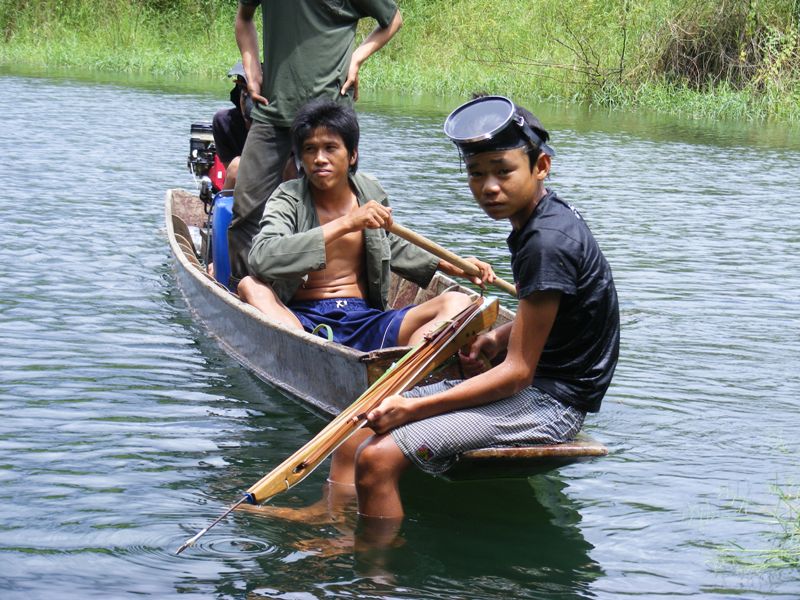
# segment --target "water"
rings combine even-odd
[[[736,123],[697,123],[661,117],[599,114],[531,106],[551,129],[557,151],[551,185],[583,211],[614,269],[622,307],[622,359],[601,413],[588,418],[586,430],[611,448],[609,457],[527,481],[448,484],[414,474],[403,484],[408,514],[398,546],[381,554],[352,552],[353,514],[335,527],[233,515],[180,557],[173,556],[179,544],[209,522],[245,488],[312,436],[324,422],[259,381],[230,359],[196,326],[176,287],[163,230],[163,196],[166,188],[194,185],[185,167],[189,124],[226,105],[224,85],[205,93],[196,87],[18,76],[0,73],[0,153],[5,163],[0,240],[0,548],[0,588],[3,598],[168,596],[238,598],[618,598],[622,597],[797,598],[800,594],[797,569],[755,569],[735,562],[759,560],[744,550],[777,550],[782,542],[780,490],[798,492],[798,460],[800,314],[800,219],[797,215],[800,138],[796,129]],[[374,97],[362,100],[361,168],[377,175],[391,195],[398,221],[460,253],[489,259],[507,279],[506,224],[489,222],[471,202],[453,149],[440,134],[443,117],[458,102]],[[317,501],[324,476],[320,471],[279,501],[299,507]],[[330,556],[317,552],[341,538],[342,553]]]

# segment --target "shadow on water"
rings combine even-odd
[[[404,529],[404,537],[420,569],[426,572],[421,581],[438,582],[442,590],[457,588],[463,597],[539,597],[547,591],[554,596],[576,594],[601,574],[601,568],[589,557],[592,547],[581,534],[579,506],[565,494],[566,484],[556,475],[514,480],[450,483],[412,472],[404,490],[410,517]]]

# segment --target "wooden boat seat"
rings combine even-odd
[[[188,225],[202,228],[208,218],[205,212],[203,204],[197,196],[185,190],[179,189],[171,190],[171,196],[173,208],[173,216],[181,215],[184,225]],[[180,233],[176,228],[176,232]]]
[[[452,481],[525,477],[543,473],[577,462],[581,462],[608,455],[607,447],[585,434],[579,434],[575,440],[560,444],[517,447],[487,448],[468,451],[462,454],[454,467],[447,473],[446,478]]]

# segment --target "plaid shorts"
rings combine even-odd
[[[445,413],[403,425],[391,431],[392,437],[405,456],[422,471],[435,475],[442,474],[454,465],[461,453],[469,450],[488,447],[506,447],[560,443],[574,439],[583,425],[585,413],[579,409],[566,405],[539,389],[529,386],[513,396],[483,405]],[[412,389],[403,395],[407,397],[420,397],[444,391],[461,382],[456,380],[437,383]]]

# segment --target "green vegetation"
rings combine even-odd
[[[753,549],[745,548],[737,544],[723,549],[722,557],[724,561],[745,568],[758,570],[767,569],[800,569],[800,488],[776,487],[775,491],[778,498],[778,506],[774,514],[768,519],[771,525],[781,531],[776,537],[776,544],[772,547]]]
[[[399,36],[365,65],[362,86],[416,92],[462,95],[482,91],[615,108],[639,107],[691,115],[800,121],[800,0],[560,0],[398,0],[406,22]],[[235,0],[108,0],[100,4],[86,0],[41,0],[29,3],[0,0],[0,63],[21,63],[29,66],[90,68],[115,72],[218,77],[238,55],[233,35]],[[363,35],[375,24],[364,22]]]
[[[178,76],[191,74],[216,76],[227,70],[238,52],[233,35],[235,3],[221,0],[109,0],[101,3],[88,0],[37,0],[28,3],[0,0],[0,63],[12,63],[40,67],[87,68],[120,73],[143,73]]]

